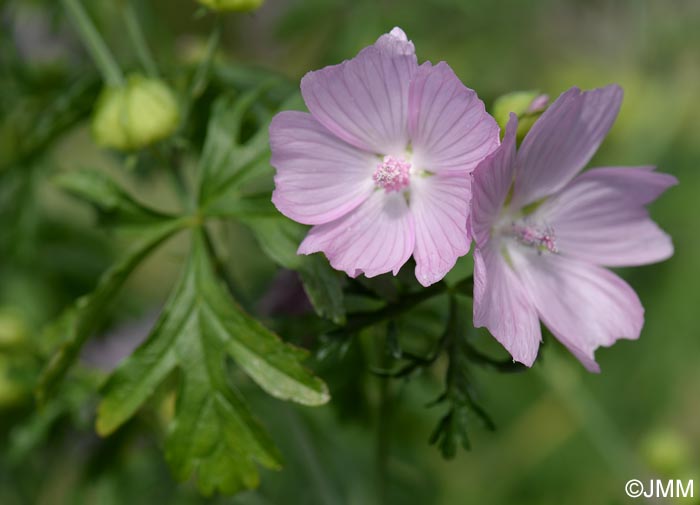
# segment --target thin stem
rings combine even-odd
[[[323,462],[319,460],[318,450],[314,446],[307,430],[296,411],[291,407],[287,405],[283,408],[286,410],[289,430],[294,441],[299,449],[298,453],[300,454],[306,464],[302,467],[306,472],[310,478],[310,483],[321,503],[330,505],[342,503],[336,491],[331,484],[324,470]]]
[[[341,327],[334,331],[330,332],[331,337],[343,334],[353,333],[365,328],[399,316],[424,301],[448,291],[447,283],[439,282],[419,291],[406,295],[394,303],[389,304],[382,308],[375,311],[359,312],[352,315],[352,317],[345,326]]]
[[[79,0],[61,0],[69,16],[77,28],[80,37],[83,43],[89,52],[93,60],[98,67],[106,83],[111,86],[120,86],[124,84],[124,78],[122,72],[105,43],[102,37],[85,11]]]
[[[554,353],[550,352],[545,363],[541,366],[533,368],[559,398],[562,403],[579,421],[581,430],[587,434],[590,440],[609,465],[610,469],[624,476],[628,471],[632,475],[649,475],[648,470],[638,461],[633,452],[625,442],[626,438],[620,431],[603,407],[590,392],[568,361]]]
[[[200,63],[196,70],[192,83],[190,94],[190,98],[197,98],[205,89],[209,76],[211,68],[215,55],[220,43],[222,31],[222,23],[221,19],[218,15],[215,22],[215,26],[208,39],[206,51],[204,58]]]
[[[184,177],[178,166],[172,166],[168,172],[175,192],[182,205],[186,208],[187,212],[192,210],[191,199],[189,195],[186,182]]]
[[[457,357],[459,353],[460,336],[458,328],[458,308],[456,296],[452,295],[449,298],[449,310],[448,321],[444,336],[444,340],[441,343],[442,348],[447,350],[449,359],[447,369],[445,373],[446,393],[449,396],[453,394],[455,387],[456,378],[459,371],[457,363]]]
[[[158,77],[158,70],[147,43],[132,2],[131,0],[125,0],[123,9],[123,13],[128,35],[141,65],[149,76],[154,77]]]
[[[180,156],[176,147],[172,146],[165,147],[163,146],[157,146],[152,152],[163,165],[172,185],[173,190],[184,210],[191,213],[194,209],[194,203],[189,194],[187,182],[182,171],[182,165]]]
[[[208,230],[203,226],[202,228],[205,244],[211,256],[217,274],[223,281],[228,289],[229,293],[242,305],[245,307],[249,305],[247,298],[232,278],[223,260],[222,260],[217,252],[214,242]]]
[[[392,405],[391,404],[391,386],[389,377],[379,378],[379,402],[377,416],[376,465],[377,463],[377,484],[378,504],[389,504],[388,489],[388,483],[389,475],[388,468],[390,448],[391,418]],[[381,369],[388,366],[389,357],[386,345],[388,341],[392,323],[390,322],[388,326],[385,341],[379,340],[378,352]]]
[[[399,316],[403,314],[422,302],[434,297],[445,293],[460,294],[471,296],[471,288],[473,285],[473,277],[470,276],[461,280],[452,287],[448,286],[444,281],[441,281],[421,290],[404,296],[397,301],[389,304],[378,310],[355,313],[345,326],[339,327],[329,332],[328,336],[340,336],[354,333],[365,328]]]

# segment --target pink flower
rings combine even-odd
[[[539,319],[591,371],[599,371],[593,352],[600,346],[611,346],[618,338],[637,339],[643,325],[643,309],[637,296],[628,284],[604,267],[634,266],[660,261],[673,255],[671,239],[651,220],[645,207],[678,181],[670,175],[653,172],[653,167],[624,167],[597,168],[578,174],[594,154],[616,118],[622,98],[622,91],[617,85],[586,92],[574,88],[561,95],[534,125],[516,152],[515,137],[517,118],[512,113],[502,145],[474,171],[471,226],[476,245],[475,250],[474,325],[485,326],[516,360],[530,367],[535,360],[541,338]]]
[[[429,63],[418,66],[413,44],[398,27],[350,60],[306,74],[301,83],[302,94],[310,113],[288,111],[277,114],[270,127],[272,164],[277,170],[273,202],[283,214],[300,223],[314,225],[298,250],[301,255],[324,251],[333,267],[354,277],[362,273],[369,277],[392,271],[395,275],[412,254],[416,260],[416,278],[425,286],[440,280],[469,249],[470,237],[465,234],[470,200],[470,172],[498,146],[498,127],[474,92],[463,85],[445,62],[433,66]]]

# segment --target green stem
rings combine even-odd
[[[391,421],[391,386],[389,377],[378,377],[379,385],[379,400],[377,416],[376,465],[377,463],[377,484],[378,504],[389,504],[388,494],[389,474],[388,470],[390,447]],[[385,369],[388,365],[389,357],[386,345],[391,327],[390,322],[387,332],[387,337],[383,343],[380,339],[378,349],[380,367]]]
[[[331,336],[354,333],[365,328],[399,316],[424,301],[446,292],[448,288],[446,283],[440,282],[429,287],[407,295],[398,300],[397,302],[389,304],[382,308],[374,311],[359,312],[354,314],[347,324],[330,333]]]
[[[562,403],[572,414],[578,418],[582,431],[588,435],[589,439],[609,465],[610,469],[623,477],[627,475],[649,475],[648,471],[638,460],[633,452],[625,442],[627,438],[620,431],[603,407],[586,387],[577,372],[569,362],[551,351],[546,357],[546,362],[541,366],[533,368],[544,381],[559,398]]]
[[[287,416],[289,431],[293,440],[299,449],[298,454],[300,454],[306,464],[302,467],[309,477],[310,486],[314,491],[320,503],[331,505],[338,504],[342,502],[336,491],[331,484],[324,470],[324,464],[319,458],[317,449],[313,445],[312,441],[307,429],[297,413],[292,407],[285,405]]]
[[[108,85],[116,87],[124,84],[124,77],[119,67],[100,34],[87,14],[79,0],[61,0],[69,16],[77,28],[80,37],[83,43],[91,55],[92,59],[98,67],[105,81]]]
[[[190,94],[191,99],[197,98],[204,91],[209,77],[212,64],[221,39],[222,29],[222,23],[221,18],[217,15],[215,26],[208,39],[206,51],[204,58],[197,68],[192,83]]]
[[[186,182],[184,177],[178,166],[172,166],[169,171],[170,176],[174,190],[178,198],[187,211],[191,211],[192,209],[191,199],[189,195]]]
[[[150,77],[158,77],[158,70],[147,43],[133,5],[132,0],[126,0],[123,9],[123,13],[128,35],[141,65]]]
[[[473,284],[473,277],[470,276],[461,280],[452,287],[448,286],[444,281],[441,281],[421,290],[404,296],[397,301],[389,304],[378,310],[355,313],[345,326],[340,327],[330,332],[328,336],[340,336],[354,333],[365,328],[399,316],[403,314],[422,302],[434,297],[445,293],[460,294],[471,296],[471,287]]]
[[[230,274],[227,267],[218,254],[212,238],[208,230],[203,226],[202,228],[205,244],[211,256],[217,274],[223,281],[231,295],[245,308],[250,308],[248,299],[239,287]]]

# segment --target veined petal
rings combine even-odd
[[[557,246],[562,254],[595,264],[607,266],[634,266],[665,260],[673,254],[673,246],[670,238],[650,217],[645,205],[653,201],[664,191],[677,183],[676,178],[668,174],[654,172],[652,167],[625,168],[620,167],[594,169],[584,172],[558,193],[544,202],[537,210],[537,215],[541,216],[555,229]]]
[[[606,269],[557,254],[537,254],[534,250],[511,255],[517,273],[532,299],[543,322],[557,338],[580,360],[589,371],[598,372],[599,368],[594,358],[594,351],[601,346],[609,346],[619,339],[638,339],[644,320],[644,310],[634,290],[619,277]]]
[[[304,224],[320,224],[332,221],[352,210],[369,197],[373,190],[372,174],[377,162],[376,156],[346,143],[336,137],[309,114],[295,111],[284,111],[274,117],[270,127],[271,163],[277,170],[272,201],[284,215]]]
[[[415,245],[414,256],[416,263],[416,277],[423,286],[428,286],[442,279],[454,266],[458,257],[465,255],[469,250],[471,240],[466,227],[469,210],[470,190],[470,178],[466,175],[446,175],[438,174],[427,177],[414,176],[411,184],[410,207],[415,223]]]
[[[448,65],[442,61],[435,66],[427,62],[420,66],[411,84],[409,98],[409,129],[414,155],[414,163],[417,168],[439,173],[453,172],[464,173],[470,172],[489,154],[499,145],[499,129],[497,123],[486,111],[483,103],[474,91],[464,86]]]
[[[511,113],[503,141],[497,149],[478,165],[473,175],[471,221],[471,229],[477,245],[483,245],[488,239],[493,225],[499,217],[512,184],[515,171],[515,156],[516,134],[518,125],[517,116]]]
[[[375,44],[362,50],[354,59],[306,74],[301,83],[302,95],[309,110],[318,121],[340,138],[359,148],[381,154],[392,154],[404,151],[408,141],[407,125],[408,117],[408,96],[411,79],[417,68],[417,61],[413,44],[400,29],[396,28],[390,33],[381,36]]]
[[[475,327],[486,327],[493,336],[500,342],[516,361],[531,367],[536,358],[541,339],[541,332],[537,313],[520,281],[492,242],[488,242],[485,247],[474,249],[474,313],[473,318]]]
[[[562,189],[589,161],[598,148],[610,129],[619,111],[623,93],[621,88],[615,84],[583,93],[576,87],[564,93],[545,111],[525,137],[517,154],[517,171],[514,189],[514,204],[521,206],[528,204]]]
[[[395,275],[412,254],[415,242],[414,222],[404,197],[399,193],[388,193],[377,189],[370,198],[353,211],[335,221],[313,227],[299,247],[298,254],[308,254],[323,251],[335,269],[344,271],[352,278],[362,273],[370,277],[392,271]]]

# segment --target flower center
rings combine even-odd
[[[372,177],[377,187],[384,188],[387,193],[402,190],[408,186],[410,181],[410,176],[411,164],[402,157],[396,158],[397,157],[386,155],[381,162],[377,164],[377,168]]]
[[[508,233],[520,243],[527,246],[536,248],[540,253],[544,251],[554,253],[558,252],[553,228],[547,226],[541,227],[528,222],[513,222]]]

